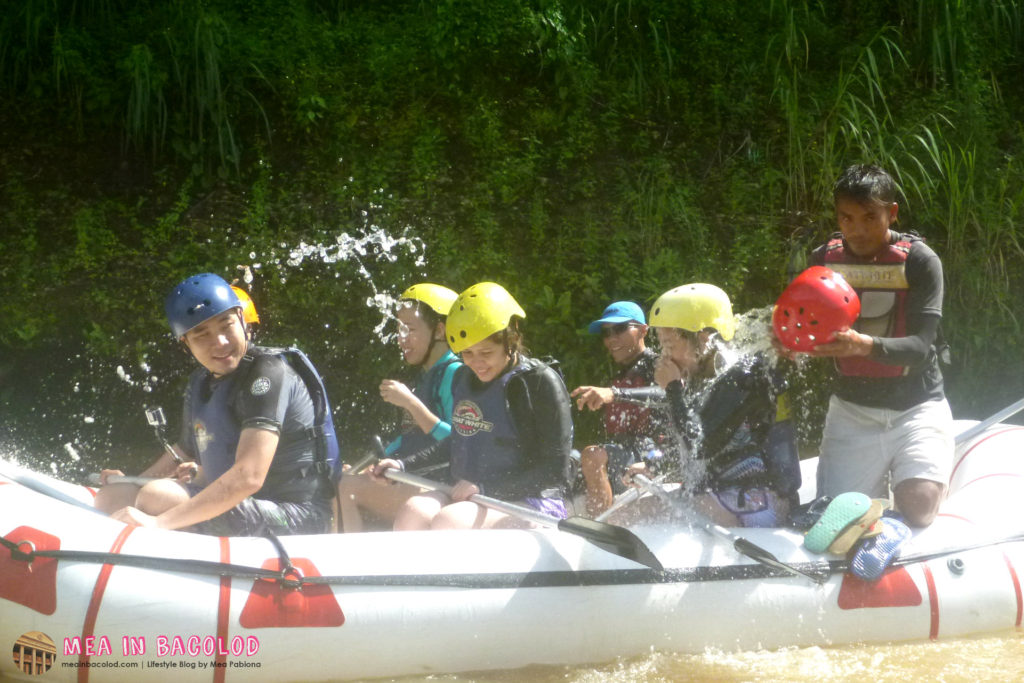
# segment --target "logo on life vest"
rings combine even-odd
[[[482,431],[489,432],[493,430],[493,423],[483,419],[482,412],[477,404],[471,401],[465,400],[461,400],[456,406],[453,411],[452,424],[455,430],[462,436],[472,436]]]
[[[254,380],[251,386],[250,391],[253,396],[260,396],[269,392],[271,388],[271,381],[266,376],[261,376]]]
[[[208,432],[203,422],[198,419],[194,424],[193,429],[195,436],[197,448],[200,454],[205,453],[208,445],[214,436]]]

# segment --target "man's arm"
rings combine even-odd
[[[576,399],[577,408],[581,410],[588,408],[593,411],[599,410],[603,406],[610,403],[614,400],[614,393],[611,387],[605,387],[591,386],[587,385],[576,388],[571,392],[570,397]]]
[[[260,490],[266,478],[279,442],[278,432],[255,428],[242,429],[236,453],[235,463],[221,476],[188,500],[156,516],[154,520],[155,526],[167,529],[177,529],[211,519],[229,510]]]

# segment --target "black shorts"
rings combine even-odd
[[[249,497],[233,508],[212,519],[192,525],[187,530],[200,534],[220,536],[261,536],[266,530],[276,535],[311,534],[324,533],[329,532],[332,516],[332,506],[329,500],[318,500],[305,503],[278,502]],[[190,495],[195,495],[198,489],[188,486]]]
[[[603,445],[608,457],[607,471],[612,490],[615,495],[623,493],[627,487],[622,480],[623,476],[631,465],[642,460],[640,454],[637,450],[619,444],[609,443]]]
[[[644,438],[630,446],[613,443],[607,443],[603,445],[608,457],[607,471],[614,495],[622,494],[628,488],[621,479],[631,464],[642,462],[646,462],[650,465],[656,465],[663,455],[662,450],[649,438]]]

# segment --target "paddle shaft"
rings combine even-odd
[[[480,494],[473,494],[467,500],[510,516],[516,517],[548,527],[558,528],[560,519],[529,507],[506,502]],[[384,476],[394,481],[425,489],[437,491],[450,497],[453,487],[449,485],[392,468],[384,469]]]
[[[87,478],[87,482],[91,485],[95,486],[107,484],[125,483],[135,485],[140,487],[152,481],[159,479],[158,477],[148,477],[124,475],[108,475],[106,482],[102,481],[100,473],[92,473]]]
[[[636,487],[629,487],[627,490],[615,497],[611,505],[604,511],[594,518],[595,521],[603,522],[611,515],[627,505],[638,499],[640,495],[640,490]],[[665,474],[660,474],[652,480],[654,483],[659,484],[665,479]]]
[[[955,443],[958,445],[963,443],[983,432],[990,427],[1007,419],[1024,410],[1024,399],[1021,399],[973,426],[965,430],[955,437]]]
[[[0,463],[0,475],[18,483],[32,490],[68,504],[100,514],[104,514],[85,501],[80,500],[54,487],[42,476],[30,470],[18,468],[18,471],[7,470],[4,463]]]
[[[781,561],[770,552],[754,543],[731,532],[693,508],[683,509],[683,504],[663,489],[661,485],[654,483],[644,475],[636,474],[633,479],[649,492],[657,497],[674,510],[694,521],[708,534],[728,542],[739,553],[765,565],[784,570],[794,575],[803,576],[820,585],[826,581],[829,575],[828,569],[817,573],[808,572]]]
[[[563,519],[547,514],[526,506],[510,503],[479,494],[474,494],[467,500],[511,516],[582,538],[605,551],[659,571],[663,569],[662,564],[647,545],[631,531],[623,527],[578,517]],[[390,468],[383,472],[389,479],[426,489],[439,491],[450,496],[452,486]]]

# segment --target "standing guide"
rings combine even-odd
[[[861,312],[853,328],[836,333],[833,341],[813,347],[812,356],[834,358],[839,375],[826,418],[818,470],[818,495],[834,496],[847,491],[859,491],[873,497],[888,497],[891,483],[895,505],[910,526],[927,526],[934,520],[951,473],[953,452],[952,415],[944,394],[939,358],[945,351],[940,337],[943,291],[941,259],[915,234],[893,230],[898,214],[895,183],[888,173],[877,166],[857,165],[846,168],[833,189],[838,231],[812,253],[810,263],[827,267],[840,273],[860,296]]]

